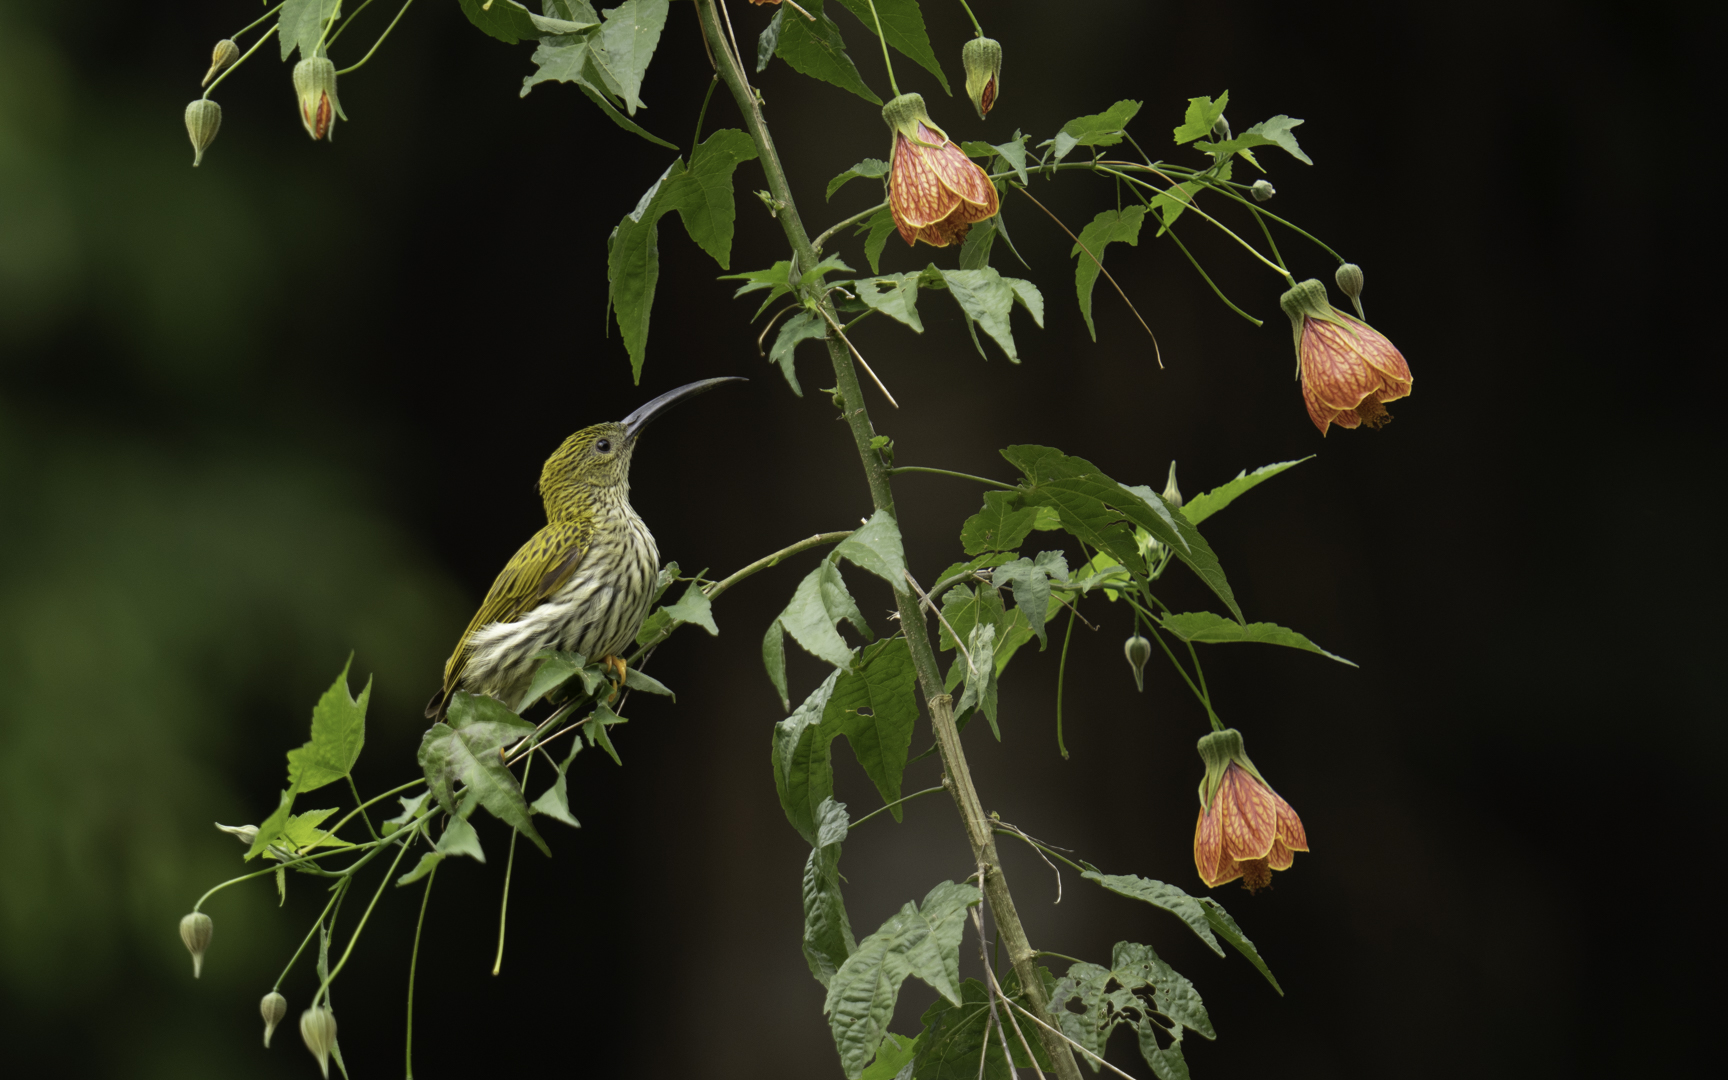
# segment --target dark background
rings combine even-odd
[[[1298,396],[1277,279],[1190,216],[1178,227],[1223,289],[1267,322],[1257,330],[1220,306],[1169,243],[1111,248],[1107,263],[1158,333],[1166,368],[1102,282],[1093,345],[1073,305],[1068,241],[1020,196],[1005,203],[1019,249],[1049,302],[1043,331],[1014,314],[1024,364],[977,357],[948,298],[925,297],[923,337],[873,319],[855,337],[902,403],[868,402],[901,460],[1011,478],[999,446],[1045,442],[1158,488],[1172,458],[1190,495],[1265,463],[1318,453],[1206,524],[1248,616],[1298,628],[1362,669],[1287,650],[1218,647],[1204,655],[1221,710],[1305,821],[1313,848],[1264,895],[1219,891],[1284,982],[1281,999],[1238,957],[1218,961],[1170,918],[1062,875],[1006,841],[1003,855],[1034,945],[1102,961],[1115,940],[1149,941],[1199,986],[1221,1037],[1186,1044],[1196,1076],[1688,1075],[1703,1071],[1722,700],[1705,667],[1715,645],[1719,344],[1704,340],[1710,277],[1693,269],[1708,239],[1674,142],[1706,122],[1705,76],[1721,19],[1678,5],[979,4],[1006,56],[1001,101],[987,125],[908,61],[896,70],[956,139],[1034,135],[1127,96],[1147,102],[1130,131],[1162,155],[1187,97],[1230,89],[1235,126],[1288,112],[1315,168],[1267,150],[1274,204],[1367,268],[1367,313],[1410,359],[1417,388],[1388,429],[1316,435]],[[372,64],[344,80],[335,142],[309,145],[273,44],[220,87],[225,127],[195,173],[180,121],[214,42],[258,13],[256,4],[207,2],[114,11],[0,1],[0,721],[0,1011],[11,1065],[89,1076],[308,1076],[294,1022],[316,985],[304,961],[284,984],[292,1016],[266,1055],[254,1011],[322,901],[316,881],[297,877],[282,911],[265,880],[220,894],[204,979],[193,982],[174,924],[206,887],[241,870],[236,844],[208,826],[263,818],[313,702],[353,649],[356,680],[376,678],[361,788],[374,792],[412,777],[422,704],[457,633],[500,565],[539,522],[538,465],[565,435],[697,377],[751,375],[654,427],[636,458],[634,498],[668,558],[722,574],[802,536],[856,522],[869,503],[816,346],[804,346],[801,401],[756,354],[746,303],[669,218],[645,377],[633,386],[618,334],[604,337],[604,237],[672,157],[608,124],[572,86],[516,95],[531,51],[482,37],[449,1],[417,4]],[[767,767],[769,727],[783,716],[758,662],[759,636],[814,556],[740,586],[717,605],[718,640],[686,628],[653,660],[679,702],[633,698],[619,767],[587,754],[571,774],[579,833],[548,825],[557,858],[521,852],[502,976],[490,977],[506,833],[482,823],[489,863],[448,865],[432,898],[420,971],[417,1054],[423,1077],[523,1067],[716,1076],[837,1075],[821,1000],[798,949],[803,844],[781,816]],[[1056,653],[1022,652],[1003,685],[1003,742],[971,728],[967,749],[985,807],[1105,868],[1200,888],[1189,855],[1203,713],[1157,662],[1138,696],[1119,653],[1127,613],[1094,599],[1066,675],[1067,762],[1054,751]],[[888,146],[874,107],[775,63],[758,83],[811,232],[874,201],[864,182],[823,203],[826,179]],[[949,803],[928,797],[858,829],[841,863],[859,936],[935,883],[973,869]],[[398,1069],[408,944],[420,891],[387,892],[334,995],[354,1077]],[[644,125],[686,148],[708,72],[690,5],[679,3],[648,76]],[[911,565],[927,578],[958,556],[957,530],[981,494],[960,480],[903,476],[897,486]],[[784,252],[744,165],[732,270],[765,267]],[[1116,197],[1101,180],[1070,174],[1034,190],[1074,228]],[[958,5],[926,4],[931,36],[958,93],[965,24]],[[890,241],[884,271],[954,265],[956,254]],[[834,8],[866,80],[887,89],[871,37]],[[859,816],[878,800],[839,746],[840,794]],[[1280,237],[1298,275],[1331,277],[1323,251]],[[735,3],[733,20],[750,56],[770,12]],[[911,982],[894,1028],[910,1034],[932,993]],[[351,63],[390,14],[383,5],[337,51]],[[1178,608],[1209,601],[1180,569],[1165,590]],[[883,630],[888,596],[858,576],[860,603]],[[801,653],[792,660],[795,698],[822,675]],[[722,87],[707,128],[739,123]],[[907,791],[937,781],[931,758],[911,767]],[[1145,1074],[1125,1035],[1112,1056]]]

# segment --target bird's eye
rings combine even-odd
[[[599,439],[596,444],[596,448],[599,453],[609,453],[611,450],[611,444],[609,440],[605,439]]]

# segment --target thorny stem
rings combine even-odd
[[[894,587],[901,623],[930,715],[940,757],[977,864],[984,868],[982,884],[998,929],[1032,1008],[1039,1014],[1048,1016],[1048,1000],[1036,970],[1035,955],[1019,918],[1000,863],[990,823],[973,784],[954,721],[951,698],[945,691],[923,612],[910,589]],[[799,267],[813,267],[819,262],[802,222],[775,147],[746,74],[735,55],[726,54],[720,69],[755,143],[770,192],[784,208],[776,215]],[[894,514],[895,503],[886,466],[869,445],[874,433],[849,352],[835,336],[826,342],[847,421],[875,508]],[[1040,1038],[1060,1080],[1081,1080],[1078,1066],[1060,1033],[1042,1023]],[[715,0],[696,0],[705,36],[715,43],[723,40]],[[812,298],[833,315],[831,302],[823,294]]]
[[[358,69],[368,62],[392,31],[415,0],[407,0],[392,21],[367,53],[356,64],[335,73],[339,76],[347,74]]]

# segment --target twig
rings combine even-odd
[[[1163,368],[1161,353],[1155,334],[1128,298],[1125,292],[1102,263],[1059,218],[1023,187],[1016,189],[1029,198],[1053,220],[1098,267],[1101,272],[1116,290],[1154,342],[1155,354],[1159,367]]]
[[[1014,1080],[1018,1080],[1018,1073],[1012,1062],[1012,1055],[1006,1040],[1005,1030],[996,1009],[996,998],[1001,991],[997,990],[987,995],[987,1000],[990,1010],[990,1019],[994,1024],[1000,1039],[1004,1055],[1004,1059]],[[978,937],[981,963],[985,971],[990,974],[993,990],[995,981],[994,976],[985,946],[985,938],[981,919],[977,907],[972,907],[970,912]],[[983,869],[981,865],[978,872],[981,882],[983,877]],[[984,1045],[988,1046],[988,1029],[985,1034]],[[1002,995],[1006,1008],[1006,995]]]
[[[925,608],[935,613],[942,626],[946,628],[955,642],[957,647],[967,660],[968,670],[971,676],[976,677],[979,673],[970,653],[963,641],[939,609],[930,601],[928,596],[908,571],[903,571],[905,578],[919,595],[921,604]]]
[[[812,242],[813,249],[819,253],[825,241],[841,230],[861,220],[873,215],[888,204],[884,201],[844,220],[818,235]]]
[[[885,396],[891,405],[898,409],[898,403],[859,351],[846,336],[843,330],[823,306],[818,305],[816,309],[834,331],[846,345]]]
[[[1034,849],[1052,870],[1056,877],[1058,886],[1058,895],[1056,903],[1060,903],[1062,896],[1062,878],[1059,870],[1045,854],[1040,843],[1036,841],[1017,826],[998,820],[996,824],[999,831],[1005,831],[1020,838],[1034,848]]]
[[[1007,1014],[1019,1041],[1029,1060],[1034,1071],[1040,1080],[1047,1080],[1037,1062],[1036,1056],[1032,1051],[1011,1010],[1007,1009]],[[983,967],[988,976],[995,995],[1001,997],[1006,1007],[1010,1003],[986,956]],[[978,910],[975,906],[971,911],[972,917],[979,936],[981,957],[984,955],[984,946],[982,922]],[[1000,1030],[1000,1020],[996,1021]],[[1005,1054],[1007,1049],[1004,1044]]]
[[[1113,1065],[1074,1040],[1059,1030],[1045,1023],[1029,1011],[1011,1001],[1008,1003],[1013,1008],[1018,1010],[1033,1021],[1079,1050],[1089,1058],[1127,1080],[1136,1080],[1132,1076]]]

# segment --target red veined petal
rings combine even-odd
[[[941,181],[937,173],[929,165],[926,149],[915,145],[902,136],[896,135],[893,166],[890,174],[889,191],[890,208],[897,224],[917,230],[944,219],[954,210],[959,200]]]
[[[1231,763],[1226,769],[1214,801],[1214,813],[1221,817],[1225,855],[1238,861],[1264,858],[1275,840],[1277,815],[1276,805],[1269,789],[1238,765]]]
[[[1210,887],[1216,887],[1233,880],[1241,874],[1234,861],[1224,857],[1219,814],[1201,811],[1197,818],[1194,848],[1196,867],[1201,879]]]
[[[1298,815],[1286,800],[1273,791],[1272,795],[1277,809],[1277,840],[1294,851],[1310,851],[1304,827]]]

